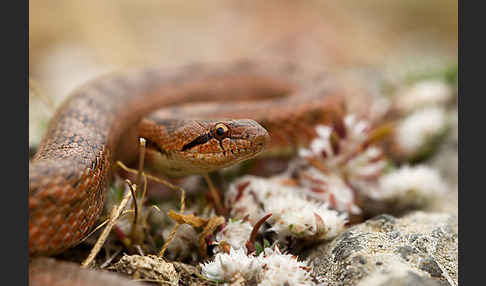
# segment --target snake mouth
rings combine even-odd
[[[162,155],[168,155],[168,152],[162,148],[156,143],[150,140],[145,138],[146,142],[145,146],[146,150],[149,150],[149,152],[156,152],[161,154]]]

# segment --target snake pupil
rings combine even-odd
[[[225,132],[223,128],[221,127],[220,127],[216,129],[216,134],[220,136],[224,135]]]

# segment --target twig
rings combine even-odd
[[[109,265],[113,260],[121,251],[121,249],[119,249],[114,253],[101,265],[100,264],[100,269],[102,269]]]
[[[137,223],[138,212],[138,208],[136,194],[136,189],[137,185],[133,184],[132,186],[131,182],[127,179],[125,180],[128,186],[134,202],[134,218],[132,222],[132,231]]]
[[[83,242],[98,230],[109,222],[110,219],[106,219],[96,227],[87,235],[81,240],[80,241],[79,243]],[[119,216],[122,217],[128,214],[134,212],[131,210],[126,210],[128,211],[125,211]]]
[[[139,159],[138,164],[139,162],[138,168],[138,172],[136,181],[136,185],[139,186],[141,185],[141,180],[143,173],[144,161],[145,155],[146,139],[142,138],[139,138],[139,143],[140,141],[139,148]]]
[[[83,262],[81,265],[82,268],[87,268],[92,262],[100,250],[102,246],[107,239],[108,235],[115,224],[121,213],[128,203],[131,197],[131,192],[127,192],[124,197],[120,203],[118,207],[114,206],[111,212],[109,221],[107,225],[98,239],[96,243],[92,249],[89,255]],[[128,180],[129,185],[131,185]]]
[[[147,177],[144,172],[143,176],[144,180],[144,186],[143,191],[141,197],[141,202],[143,201],[146,195],[147,191]]]

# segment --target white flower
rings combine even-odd
[[[355,115],[349,115],[344,118],[345,125],[347,130],[347,136],[349,136],[349,142],[363,142],[367,137],[367,131],[369,130],[369,126],[368,122],[362,120],[358,120]]]
[[[329,209],[328,204],[304,198],[304,188],[285,186],[280,183],[280,178],[268,179],[260,178],[252,176],[246,176],[231,185],[227,198],[227,205],[231,207],[231,216],[238,218],[248,217],[249,221],[254,224],[265,215],[272,212],[272,216],[266,221],[272,225],[271,230],[275,231],[279,237],[283,238],[288,236],[292,236],[300,238],[321,239],[327,239],[336,236],[342,229],[346,221],[346,214],[340,215],[335,211]],[[246,212],[251,209],[253,212]]]
[[[265,286],[292,285],[315,285],[315,283],[311,280],[310,273],[311,268],[304,262],[298,261],[297,258],[289,254],[281,254],[278,249],[273,250],[269,248],[265,248],[265,256],[263,260],[265,264],[263,278],[261,282],[257,285]]]
[[[314,201],[308,200],[294,194],[290,193],[284,196],[272,197],[265,203],[265,211],[273,215],[267,220],[272,226],[270,230],[275,231],[281,239],[290,236],[301,238],[314,239],[329,239],[334,237],[341,232],[346,222],[346,214],[341,214],[328,208],[328,204],[320,203]]]
[[[249,238],[252,230],[253,229],[252,225],[248,222],[244,222],[240,220],[234,221],[229,221],[221,231],[217,233],[215,239],[216,243],[223,241],[227,242],[230,246],[234,249],[244,248],[246,242]],[[219,249],[214,249],[217,251]]]
[[[418,111],[412,114],[403,120],[397,128],[396,133],[396,140],[398,145],[407,155],[412,156],[420,152],[433,140],[443,133],[447,126],[447,118],[444,110],[437,107],[432,107]]]
[[[269,198],[276,197],[290,193],[299,193],[301,190],[295,187],[285,186],[279,184],[279,178],[269,179],[260,178],[255,176],[244,176],[231,184],[227,193],[225,203],[231,210],[231,217],[237,219],[242,219],[248,216],[248,219],[251,224],[255,224],[262,217],[267,214],[262,207]]]
[[[202,274],[207,278],[220,281],[231,281],[238,273],[246,280],[260,280],[261,278],[263,266],[264,264],[261,257],[247,256],[245,248],[235,249],[231,248],[229,254],[221,253],[216,254],[214,261],[202,264]]]
[[[442,81],[436,80],[429,80],[425,81],[419,82],[415,84],[401,92],[397,96],[397,105],[399,109],[405,112],[409,112],[414,110],[428,106],[436,105],[441,105],[449,101],[452,97],[453,93],[452,88]]]
[[[325,174],[315,168],[310,168],[303,172],[309,177],[306,179],[301,179],[301,184],[305,187],[301,189],[305,195],[319,201],[329,203],[330,207],[336,210],[348,212],[352,214],[360,214],[361,210],[355,203],[355,196],[351,187],[345,182],[340,174],[334,173]]]
[[[380,148],[374,147],[369,147],[353,158],[349,160],[345,166],[347,173],[348,177],[356,178],[356,179],[365,177],[367,178],[375,176],[377,174],[381,174],[387,163],[385,160],[380,160],[383,154]]]
[[[302,149],[299,153],[301,157],[300,163],[293,163],[291,171],[298,176],[300,185],[304,187],[303,191],[308,196],[321,201],[328,202],[331,208],[355,214],[361,213],[360,209],[356,204],[356,192],[368,191],[370,184],[381,176],[387,163],[380,148],[372,146],[365,146],[371,132],[368,121],[360,120],[354,115],[349,115],[344,118],[344,130],[336,131],[334,138],[330,127],[316,126],[318,137],[313,140],[309,149]],[[307,164],[302,163],[302,159],[309,162]],[[366,187],[362,190],[356,187]],[[320,166],[316,166],[316,161]]]
[[[311,143],[308,149],[300,149],[298,154],[302,157],[314,156],[326,159],[328,165],[336,165],[345,157],[341,154],[346,154],[355,149],[360,145],[368,138],[369,124],[365,121],[359,120],[353,115],[349,115],[344,118],[344,128],[345,136],[339,142],[339,150],[334,150],[331,141],[332,130],[330,127],[321,125],[315,127],[318,136]]]
[[[389,200],[393,199],[399,201],[401,205],[421,205],[429,201],[429,200],[442,194],[446,191],[446,187],[445,183],[440,176],[437,170],[431,168],[423,165],[412,167],[404,166],[397,170],[389,173],[380,178],[379,183],[380,192],[375,193],[380,199]]]
[[[325,126],[318,126],[315,128],[319,138],[325,138],[325,140],[313,140],[310,145],[310,147],[312,154],[317,155],[321,155],[323,151],[330,155],[333,155],[333,151],[330,143],[328,139],[330,138],[332,131],[333,130],[329,127]]]
[[[310,276],[312,268],[308,266],[306,262],[298,261],[297,258],[289,254],[283,254],[277,249],[265,248],[263,252],[258,256],[246,255],[244,248],[237,250],[230,248],[230,254],[218,253],[212,262],[201,264],[202,274],[209,279],[225,282],[230,282],[240,274],[248,283],[266,286],[272,286],[287,285],[291,286],[304,285],[315,285]]]

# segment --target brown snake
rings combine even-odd
[[[123,73],[114,73],[91,81],[73,92],[58,110],[51,120],[46,134],[29,166],[29,247],[31,256],[42,256],[55,254],[75,245],[89,233],[102,210],[106,190],[111,177],[112,164],[116,158],[131,163],[137,158],[137,139],[140,135],[148,140],[148,153],[155,163],[156,169],[170,175],[183,175],[193,173],[206,173],[253,157],[265,148],[269,151],[293,148],[306,144],[314,137],[314,125],[331,123],[342,108],[343,89],[303,89],[311,81],[299,80],[296,66],[291,64],[269,66],[245,61],[224,65],[192,65],[173,71],[154,69]],[[219,102],[199,109],[195,116],[209,119],[191,120],[185,108],[176,109],[175,105],[209,101]],[[166,108],[159,114],[148,114],[158,108]],[[228,101],[241,101],[237,104],[228,104]],[[243,120],[239,118],[251,118],[257,121]]]

